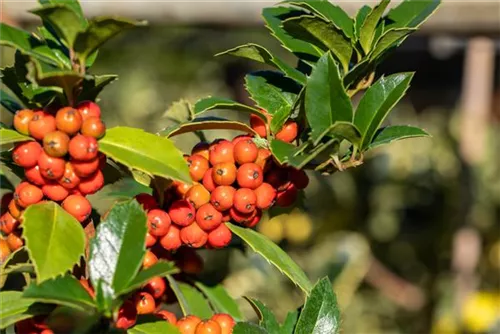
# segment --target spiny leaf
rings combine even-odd
[[[371,11],[366,17],[363,24],[360,29],[359,37],[359,41],[362,47],[367,55],[371,49],[375,33],[375,30],[390,0],[382,0],[378,5],[374,7]]]
[[[192,314],[204,319],[210,318],[214,314],[210,307],[207,300],[203,296],[196,288],[189,285],[185,283],[175,281],[175,279],[171,276],[167,276],[170,286],[177,298],[180,306],[184,315],[188,315]]]
[[[239,307],[235,300],[231,297],[222,285],[208,286],[200,282],[195,282],[196,287],[206,296],[215,312],[218,313],[226,313],[230,315],[237,321],[243,320],[243,316],[239,309]]]
[[[224,110],[232,110],[245,112],[257,115],[262,119],[266,121],[267,119],[265,115],[259,110],[255,108],[236,102],[232,100],[218,97],[208,97],[198,100],[194,107],[194,114],[197,115],[208,111],[217,109]]]
[[[389,126],[379,129],[376,133],[371,143],[367,148],[367,150],[386,144],[388,144],[394,141],[410,138],[423,137],[428,137],[431,135],[422,129],[416,127],[404,125],[397,125],[395,126]]]
[[[222,118],[214,117],[200,117],[188,122],[175,126],[170,127],[159,132],[159,135],[164,136],[170,138],[181,134],[195,132],[195,131],[212,130],[236,130],[252,134],[255,134],[255,131],[249,126],[247,124],[236,121],[227,120]]]
[[[0,308],[0,329],[4,329],[9,326],[19,321],[30,318],[36,315],[49,313],[52,307],[35,303],[35,301],[27,298],[23,298],[22,292],[16,291],[2,291],[0,294],[0,300],[2,304]]]
[[[388,21],[387,25],[387,29],[398,28],[417,28],[429,17],[437,10],[441,2],[440,0],[406,0],[401,2],[398,6],[393,8],[388,12],[386,20]]]

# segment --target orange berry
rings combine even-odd
[[[118,328],[123,329],[127,329],[133,326],[136,322],[137,315],[137,311],[135,306],[133,302],[129,300],[128,300],[123,303],[118,312],[117,318],[115,323],[115,327]]]
[[[148,292],[149,293],[155,298],[159,298],[165,293],[166,289],[166,285],[165,280],[161,277],[157,276],[159,277],[154,277],[150,280],[148,282],[144,287],[144,291]]]
[[[272,159],[271,158],[272,154],[271,154],[270,150],[263,148],[259,148],[258,153],[258,155],[255,161],[255,165],[256,164],[260,167],[261,167],[264,172],[267,172],[271,166]]]
[[[210,319],[215,321],[220,325],[221,329],[221,334],[231,334],[236,323],[234,319],[228,314],[223,313],[219,313],[212,316]]]
[[[34,141],[30,141],[28,142],[24,142],[19,144],[13,149],[12,154],[12,158],[15,163],[20,166],[24,168],[29,168],[34,167],[37,163],[39,157],[42,152],[42,148],[40,144]]]
[[[212,169],[212,176],[213,180],[216,185],[223,185],[228,186],[234,183],[236,179],[236,174],[237,170],[235,164],[231,162],[226,162],[214,165]]]
[[[69,193],[69,190],[57,183],[53,182],[46,184],[42,186],[42,191],[45,196],[51,200],[58,202],[63,200],[68,197]]]
[[[200,208],[203,205],[209,202],[210,200],[210,193],[203,185],[199,184],[194,184],[189,190],[186,194],[185,199],[189,201],[194,207],[196,209]]]
[[[99,106],[95,103],[91,101],[82,101],[77,105],[77,109],[81,116],[83,121],[84,121],[90,117],[98,117],[98,119],[101,115],[101,111]]]
[[[252,218],[241,223],[244,226],[248,228],[251,228],[257,225],[260,220],[261,220],[262,216],[262,210],[258,209],[256,209],[255,213]]]
[[[193,148],[191,152],[191,155],[195,155],[196,154],[201,156],[208,160],[209,158],[209,143],[205,142],[198,142]]]
[[[208,241],[207,239],[208,244],[214,248],[222,248],[226,246],[230,243],[232,236],[232,234],[230,230],[226,225],[227,224],[220,224],[219,226],[210,232],[209,231],[208,237]]]
[[[178,200],[173,202],[169,209],[168,213],[173,223],[174,223],[180,226],[187,226],[193,223],[195,219],[195,211],[193,206],[186,200]]]
[[[187,245],[194,248],[199,248],[205,245],[207,238],[207,233],[200,228],[197,223],[195,223],[188,226],[182,228],[180,232],[180,237],[182,242]]]
[[[211,146],[209,150],[209,160],[211,165],[213,166],[220,163],[234,163],[234,156],[233,149],[234,145],[230,142],[226,140],[222,140]]]
[[[25,208],[29,206],[37,203],[41,201],[43,197],[43,193],[41,189],[34,185],[28,183],[22,186],[17,188],[15,196],[17,204],[22,207]]]
[[[179,330],[181,334],[195,334],[195,331],[197,326],[201,321],[201,319],[196,316],[192,315],[188,315],[178,320],[176,325]]]
[[[56,157],[62,157],[67,154],[70,140],[69,136],[65,133],[61,131],[54,131],[45,135],[43,139],[43,146],[44,150],[49,156]]]
[[[91,175],[96,172],[99,167],[99,159],[97,156],[96,158],[85,161],[81,160],[71,159],[71,163],[73,167],[73,169],[76,175],[80,177],[87,177]]]
[[[241,140],[237,142],[234,146],[234,157],[236,162],[241,165],[247,163],[253,163],[257,159],[259,150],[257,146],[252,139],[247,139],[245,140]]]
[[[244,213],[240,212],[233,207],[229,210],[229,213],[232,220],[237,223],[242,225],[246,225],[247,224],[253,220],[257,213],[257,209],[249,213]]]
[[[247,134],[245,134],[237,136],[231,141],[234,146],[241,141],[252,140],[252,136]]]
[[[296,139],[298,132],[298,126],[296,122],[291,120],[287,120],[289,121],[286,121],[281,130],[275,135],[276,139],[289,143]]]
[[[214,229],[221,224],[222,220],[222,215],[212,204],[208,203],[202,206],[197,210],[196,215],[196,223],[202,230],[206,231],[210,231]]]
[[[148,250],[147,250],[144,257],[142,265],[144,269],[148,268],[152,266],[158,262],[158,258],[157,257],[152,251]]]
[[[0,231],[1,231],[5,234],[9,234],[13,232],[15,228],[19,225],[19,223],[9,212],[5,212],[0,218]]]
[[[262,209],[267,209],[271,207],[274,202],[277,193],[275,188],[273,187],[268,183],[262,183],[259,187],[254,190],[257,200],[256,204],[257,208]]]
[[[156,311],[155,315],[164,320],[165,320],[174,325],[176,325],[177,321],[175,314],[166,310],[161,310],[157,312]]]
[[[213,206],[219,211],[225,211],[229,209],[233,206],[233,200],[236,189],[231,186],[217,186],[211,194],[210,201]]]
[[[84,121],[83,122],[81,129],[81,134],[87,136],[93,137],[97,139],[98,139],[104,136],[106,130],[106,126],[105,125],[99,117],[97,117],[93,116],[88,118]]]
[[[135,198],[140,205],[142,206],[145,211],[147,211],[158,208],[158,204],[156,200],[152,195],[145,193],[141,193],[137,195],[136,194]]]
[[[157,242],[157,238],[148,232],[147,231],[146,236],[145,246],[148,248],[152,247]]]
[[[0,262],[4,262],[9,256],[11,253],[11,251],[8,244],[6,240],[0,238]]]
[[[68,161],[65,165],[65,170],[63,175],[58,181],[60,185],[67,189],[73,189],[77,187],[80,183],[81,180],[79,176],[77,175],[76,174],[72,164]]]
[[[148,222],[147,221],[148,227],[148,232],[156,237],[161,237],[167,234],[171,224],[171,220],[169,216],[165,211],[158,209],[153,209],[148,212],[147,216]]]
[[[104,186],[104,178],[103,173],[99,170],[97,170],[94,174],[86,178],[81,179],[79,184],[78,185],[78,189],[82,194],[86,195],[93,194],[99,190]]]
[[[46,134],[57,130],[55,117],[43,111],[36,111],[33,116],[31,120],[28,124],[28,128],[30,136],[36,139],[42,141]]]
[[[34,167],[28,168],[25,169],[25,176],[28,181],[36,185],[41,186],[47,183],[48,180],[43,177],[40,171],[39,165],[35,165]]]
[[[203,177],[205,173],[209,168],[209,163],[207,159],[200,155],[195,154],[195,155],[190,156],[187,160],[189,168],[190,175],[193,180],[196,181],[200,181]]]
[[[257,199],[254,191],[250,189],[246,188],[239,188],[235,193],[233,201],[234,208],[240,212],[248,214],[254,211],[256,206]]]
[[[72,158],[78,160],[88,161],[93,159],[97,157],[98,153],[98,144],[95,138],[87,136],[77,135],[71,139],[69,145],[69,153]]]
[[[184,197],[189,190],[192,186],[192,184],[183,183],[179,181],[174,181],[172,184],[173,189],[174,189],[176,194],[180,197]]]
[[[57,111],[55,119],[56,121],[56,125],[57,129],[66,133],[69,135],[73,135],[80,131],[81,127],[82,127],[83,119],[79,111],[71,107],[64,107]]]
[[[24,243],[20,236],[20,232],[18,231],[14,231],[8,235],[6,240],[10,250],[13,252],[22,247],[23,247]]]
[[[216,185],[214,182],[212,175],[213,169],[214,168],[209,168],[205,173],[203,177],[202,182],[203,186],[210,192],[211,192],[215,189]]]
[[[237,181],[239,186],[243,188],[255,189],[263,183],[264,175],[261,167],[254,163],[245,163],[238,168],[237,173]]]
[[[80,195],[70,195],[63,201],[62,206],[63,208],[80,222],[85,221],[89,216],[91,212],[92,208],[90,202],[84,197]]]
[[[29,135],[29,130],[28,126],[34,115],[34,111],[27,109],[23,109],[18,111],[17,111],[14,117],[13,122],[14,128],[20,133],[25,135]]]
[[[259,117],[259,116],[252,114],[250,116],[250,125],[251,127],[260,137],[265,138],[267,137],[267,126],[266,122]]]
[[[56,157],[52,157],[48,155],[43,151],[38,158],[38,164],[40,172],[42,176],[48,179],[55,180],[60,179],[64,175],[66,162],[64,159]]]
[[[212,320],[204,320],[206,321],[201,321],[197,326],[195,332],[195,334],[221,334],[221,328],[219,324],[216,321]]]
[[[8,207],[8,213],[16,220],[20,220],[21,216],[23,212],[23,208],[18,205],[16,201],[17,200],[12,199],[9,204]]]
[[[168,230],[167,234],[160,239],[160,243],[163,248],[169,251],[172,251],[178,249],[181,245],[182,243],[180,237],[180,232],[179,228],[174,225],[171,225]]]

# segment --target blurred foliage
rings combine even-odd
[[[434,138],[404,141],[377,150],[367,158],[364,167],[326,177],[310,172],[311,182],[299,208],[270,212],[258,227],[259,231],[284,247],[313,280],[327,274],[332,279],[343,310],[344,333],[427,333],[494,332],[500,317],[500,172],[500,124],[491,123],[488,134],[488,153],[480,164],[471,167],[461,160],[458,150],[460,121],[455,110],[435,107],[437,99],[426,101],[430,106],[416,113],[409,98],[397,108],[389,122],[416,124],[432,134]],[[181,104],[176,105],[166,113],[174,101],[184,98],[191,102],[207,95],[227,96],[242,102],[249,102],[243,91],[243,75],[256,68],[255,64],[229,58],[213,58],[214,53],[250,41],[265,45],[286,59],[287,53],[271,40],[264,29],[220,27],[150,27],[131,32],[115,40],[102,50],[94,71],[99,74],[118,73],[120,79],[101,94],[103,117],[109,126],[131,125],[155,132],[185,117]],[[301,304],[301,294],[279,273],[260,257],[251,253],[245,256],[240,252],[223,250],[204,254],[206,261],[206,280],[222,281],[234,297],[245,295],[260,299],[272,309],[282,322],[287,311]],[[471,227],[478,232],[482,242],[477,270],[473,273],[476,292],[467,296],[457,309],[456,273],[452,268],[453,256],[452,243],[455,233],[462,227]],[[371,279],[374,258],[403,285],[384,282],[384,274]],[[195,135],[188,134],[173,138],[185,153],[200,139]],[[109,193],[125,187],[132,194],[143,190],[130,179],[109,186]],[[236,135],[229,131],[208,131],[202,135],[208,140]],[[409,284],[420,300],[403,300]],[[2,174],[2,188],[8,188],[8,182],[17,183],[14,175],[6,175]],[[255,316],[247,302],[240,298],[241,306],[247,317]],[[2,66],[12,62],[12,55],[2,49]],[[105,211],[106,202],[96,199],[98,210]],[[1,110],[2,121],[9,124],[11,116]],[[420,97],[426,96],[425,81],[419,89]],[[440,98],[440,94],[428,88],[429,96]],[[398,59],[400,68],[405,59],[395,54],[392,59]],[[425,72],[433,69],[420,67],[408,69]]]

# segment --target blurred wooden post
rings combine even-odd
[[[460,140],[460,150],[464,160],[469,164],[473,164],[480,161],[484,157],[485,148],[486,132],[488,128],[488,122],[493,94],[493,84],[495,48],[493,39],[484,37],[476,37],[469,40],[466,50],[464,65],[464,72],[462,94],[462,101],[460,109],[461,115]]]

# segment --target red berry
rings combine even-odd
[[[272,169],[265,175],[265,181],[275,188],[278,192],[281,191],[285,190],[290,184],[291,183],[288,175],[288,171],[286,169],[277,167]]]
[[[44,150],[49,156],[56,157],[62,157],[67,154],[70,140],[69,136],[65,133],[61,131],[54,131],[45,135],[43,139],[43,146]]]
[[[224,313],[220,313],[212,316],[210,319],[215,321],[220,325],[221,329],[221,334],[231,334],[233,331],[233,329],[236,324],[235,320],[229,315]]]
[[[296,122],[291,120],[287,120],[289,121],[286,121],[281,130],[275,135],[276,139],[289,143],[296,139],[298,132],[298,126]]]
[[[245,140],[241,140],[237,142],[234,146],[234,157],[236,162],[241,165],[247,163],[253,163],[257,159],[258,153],[258,148],[251,138]]]
[[[63,208],[80,222],[85,221],[90,215],[92,208],[90,202],[84,197],[80,195],[70,195],[63,201],[62,206]]]
[[[131,327],[136,323],[137,313],[137,312],[136,308],[133,302],[129,300],[123,303],[118,312],[117,321],[116,319],[115,327],[118,328],[123,329],[127,329]]]
[[[215,248],[222,248],[226,246],[230,243],[232,235],[231,231],[230,230],[226,225],[227,224],[220,224],[219,226],[210,232],[209,231],[208,238],[208,244],[211,246]]]
[[[73,135],[80,131],[83,121],[81,114],[75,109],[71,107],[64,107],[57,111],[55,119],[57,129],[69,135]]]
[[[56,202],[63,201],[69,194],[69,190],[59,184],[52,181],[42,186],[42,190],[44,195],[51,200],[56,201]]]
[[[169,216],[165,211],[158,209],[154,209],[149,211],[147,215],[148,221],[148,230],[153,236],[157,237],[161,237],[167,234],[168,231],[171,224],[171,220]]]
[[[24,168],[29,168],[34,167],[37,163],[38,159],[42,152],[42,148],[40,144],[34,141],[28,141],[17,145],[12,152],[12,158],[15,163],[20,166]]]
[[[136,194],[135,198],[139,204],[143,207],[145,211],[150,211],[150,210],[158,208],[158,204],[156,200],[152,195],[145,193],[141,193],[137,195]]]
[[[197,326],[194,334],[221,334],[221,330],[220,326],[216,321],[212,320],[204,320],[206,321],[201,321]]]
[[[188,315],[178,320],[176,325],[181,334],[195,334],[195,331],[197,326],[201,321],[201,319],[196,316],[192,315]]]
[[[222,220],[222,215],[212,204],[208,203],[199,208],[196,213],[196,223],[202,230],[206,231],[210,231],[214,229],[221,224]]]
[[[272,164],[272,158],[271,160],[272,155],[270,151],[270,150],[263,148],[259,148],[258,155],[255,162],[259,167],[261,167],[264,172],[268,171]]]
[[[187,159],[190,175],[193,180],[196,181],[200,181],[203,177],[205,173],[209,168],[209,161],[205,158],[198,154],[196,154],[191,156]]]
[[[235,209],[242,213],[250,213],[254,211],[256,206],[257,199],[254,191],[250,189],[246,188],[241,188],[236,191],[234,196],[233,203]]]
[[[19,223],[9,212],[5,212],[0,218],[0,229],[4,234],[8,234],[12,233],[15,228],[19,225]]]
[[[210,201],[213,206],[219,211],[225,211],[229,209],[233,206],[233,200],[236,189],[230,186],[217,186],[211,194]]]
[[[246,227],[251,228],[255,226],[261,220],[262,216],[262,211],[258,209],[255,212],[255,214],[251,219],[241,223]]]
[[[56,122],[55,117],[51,115],[42,111],[38,111],[34,113],[34,114],[31,120],[28,125],[29,132],[30,136],[36,139],[42,141],[46,134],[51,132],[56,131]]]
[[[95,158],[87,161],[72,159],[71,158],[71,163],[73,167],[75,174],[80,177],[87,177],[95,173],[99,167],[99,162],[100,162],[98,157]]]
[[[99,106],[95,103],[91,101],[82,101],[77,105],[77,109],[81,116],[82,116],[82,120],[84,121],[90,117],[98,117],[98,119],[101,115],[101,111]]]
[[[175,314],[166,310],[161,310],[157,312],[156,311],[155,315],[164,320],[165,320],[174,325],[176,325],[177,321]]]
[[[193,205],[195,209],[197,209],[210,201],[210,193],[203,185],[199,184],[196,184],[191,187],[187,193],[186,192],[185,199],[187,200]]]
[[[78,160],[88,161],[93,159],[97,157],[98,153],[98,144],[95,138],[87,136],[77,135],[71,139],[69,145],[69,153],[72,158]]]
[[[24,109],[16,112],[13,121],[14,128],[20,133],[25,135],[29,135],[29,128],[28,130],[29,123],[32,119],[34,115],[33,111],[28,109]]]
[[[237,171],[235,164],[230,162],[224,162],[226,163],[221,163],[213,166],[212,171],[212,176],[213,180],[216,185],[223,185],[228,186],[234,183],[236,179],[236,175]]]
[[[155,243],[156,245],[157,238],[148,232],[147,231],[146,236],[145,246],[148,248],[152,247]]]
[[[81,134],[85,136],[89,136],[98,139],[104,136],[106,129],[105,125],[99,117],[92,116],[83,121],[81,128]]]
[[[171,225],[166,235],[161,238],[160,241],[161,246],[165,249],[169,251],[172,251],[178,249],[181,245],[182,243],[180,237],[180,232],[179,228],[174,225]]]
[[[43,197],[43,193],[41,189],[34,185],[27,183],[28,184],[19,185],[16,189],[15,197],[18,205],[25,208],[29,206],[37,203],[41,201]]]
[[[195,211],[193,206],[186,200],[178,200],[173,202],[169,209],[168,213],[173,223],[174,223],[180,226],[187,226],[193,223],[195,219]]]
[[[254,190],[257,200],[256,204],[257,208],[262,209],[267,209],[271,207],[274,202],[277,193],[275,188],[273,187],[268,183],[262,183],[259,187]]]
[[[198,142],[193,148],[191,152],[191,155],[195,155],[196,154],[201,156],[208,160],[209,158],[209,143],[205,142]]]
[[[276,199],[276,205],[280,207],[288,207],[292,205],[296,200],[298,195],[298,190],[295,186],[294,184],[290,184],[284,191],[278,193]]]
[[[65,165],[65,169],[64,174],[58,181],[60,185],[61,185],[67,189],[73,189],[77,187],[80,183],[81,179],[80,178],[75,172],[73,165],[69,162],[68,161]]]
[[[163,278],[158,276],[153,278],[145,285],[144,290],[149,293],[155,298],[159,298],[163,295],[166,290],[166,284]]]
[[[209,168],[205,173],[203,177],[202,182],[203,186],[210,192],[212,192],[216,187],[217,186],[214,181],[212,176],[213,168]]]
[[[260,137],[265,138],[267,137],[267,126],[266,122],[259,117],[259,116],[252,114],[250,116],[250,125],[251,127]]]
[[[65,165],[66,161],[62,158],[48,156],[45,152],[42,152],[38,159],[38,164],[40,172],[42,176],[48,179],[55,180],[60,179],[64,175],[65,169]]]
[[[39,166],[37,164],[33,167],[25,169],[25,176],[27,180],[36,185],[41,186],[47,183],[47,179],[46,179],[41,175]]]
[[[237,223],[243,225],[247,224],[253,220],[257,213],[257,209],[249,213],[244,213],[240,212],[233,207],[229,211],[232,220]]]
[[[158,258],[157,257],[152,251],[148,250],[147,250],[144,257],[142,265],[145,269],[150,267],[157,263],[158,262]]]
[[[200,228],[197,224],[192,224],[182,228],[180,232],[180,237],[183,243],[191,247],[195,248],[199,248],[205,245],[207,240],[207,233]]]
[[[209,150],[209,160],[211,165],[213,166],[220,163],[234,163],[233,145],[230,141],[222,140],[211,146]]]
[[[304,170],[294,169],[296,168],[290,168],[289,171],[289,177],[291,181],[295,186],[298,189],[305,189],[309,183],[309,179],[307,175]]]
[[[237,181],[239,186],[245,188],[255,189],[262,184],[264,178],[262,168],[257,165],[258,164],[252,163],[245,163],[238,168],[237,175]]]
[[[247,134],[245,134],[237,136],[231,141],[234,146],[241,141],[252,140],[252,136]]]

